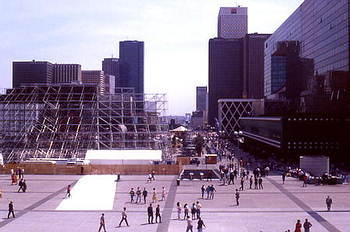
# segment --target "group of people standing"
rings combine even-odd
[[[196,219],[200,218],[202,205],[201,204],[198,200],[195,204],[194,202],[190,208],[187,203],[185,205],[184,203],[183,210],[184,214],[183,216],[183,220],[186,220],[188,216],[189,218],[189,213],[191,213],[191,216],[192,220],[196,220]],[[177,208],[178,220],[181,220],[182,218],[181,213],[182,215],[182,206],[180,202],[177,202],[176,206]]]
[[[294,232],[301,232],[302,230],[302,228],[304,228],[304,232],[310,232],[310,227],[311,229],[312,225],[308,220],[309,219],[305,219],[305,222],[302,224],[300,220],[297,220],[295,227],[295,228]],[[290,232],[290,230],[285,231],[288,232]]]
[[[207,197],[206,195],[206,199],[214,199],[214,194],[216,191],[215,187],[213,186],[215,185],[208,185],[206,188],[205,185],[202,185],[201,190],[201,195],[203,200],[206,192]]]
[[[177,205],[177,210],[178,220],[186,220],[187,223],[186,232],[190,232],[189,231],[193,232],[193,220],[198,220],[197,223],[197,228],[198,232],[202,232],[205,225],[201,217],[201,210],[202,206],[200,202],[198,200],[195,204],[194,202],[190,208],[188,205],[189,204],[184,204],[183,209],[180,202],[177,202],[176,207]],[[182,208],[183,210],[183,218],[182,215]],[[190,215],[191,212],[191,217]]]
[[[130,198],[130,202],[136,204],[141,203],[142,199],[140,198],[143,198],[143,202],[145,205],[147,201],[148,191],[144,187],[142,191],[140,187],[137,187],[136,191],[132,187],[129,192]],[[152,203],[154,203],[158,202],[158,198],[157,193],[155,188],[153,188],[152,195]],[[166,192],[165,187],[162,187],[161,197],[161,201],[163,201],[165,200]],[[136,196],[136,200],[135,198]]]
[[[24,178],[24,170],[23,168],[19,168],[19,166],[16,170],[15,172],[14,169],[11,169],[11,185],[17,185],[18,180],[20,180]]]

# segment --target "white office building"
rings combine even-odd
[[[218,21],[218,38],[232,39],[243,38],[248,32],[248,8],[246,7],[221,7],[219,12]]]

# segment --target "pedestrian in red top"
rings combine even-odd
[[[295,232],[301,232],[302,224],[301,225],[300,220],[297,220],[297,222],[295,226]]]

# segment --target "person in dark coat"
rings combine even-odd
[[[158,222],[158,217],[159,219],[159,223],[163,222],[161,220],[160,210],[160,206],[158,205],[157,204],[155,215],[155,220],[157,224]]]
[[[239,202],[240,194],[237,188],[236,190],[235,197],[236,201],[236,205],[239,206]]]
[[[11,200],[8,207],[8,214],[7,218],[10,218],[11,213],[14,219],[15,218],[14,209],[13,203]]]
[[[142,193],[144,202],[144,204],[146,204],[147,194],[148,196],[148,191],[146,189],[145,187]]]
[[[151,203],[147,209],[148,215],[148,224],[153,224],[153,208]]]

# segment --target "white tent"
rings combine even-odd
[[[154,161],[162,161],[162,150],[88,150],[84,159],[87,160],[92,164],[150,164]]]
[[[183,126],[180,126],[172,130],[169,131],[173,132],[185,132],[189,130],[187,128]]]

